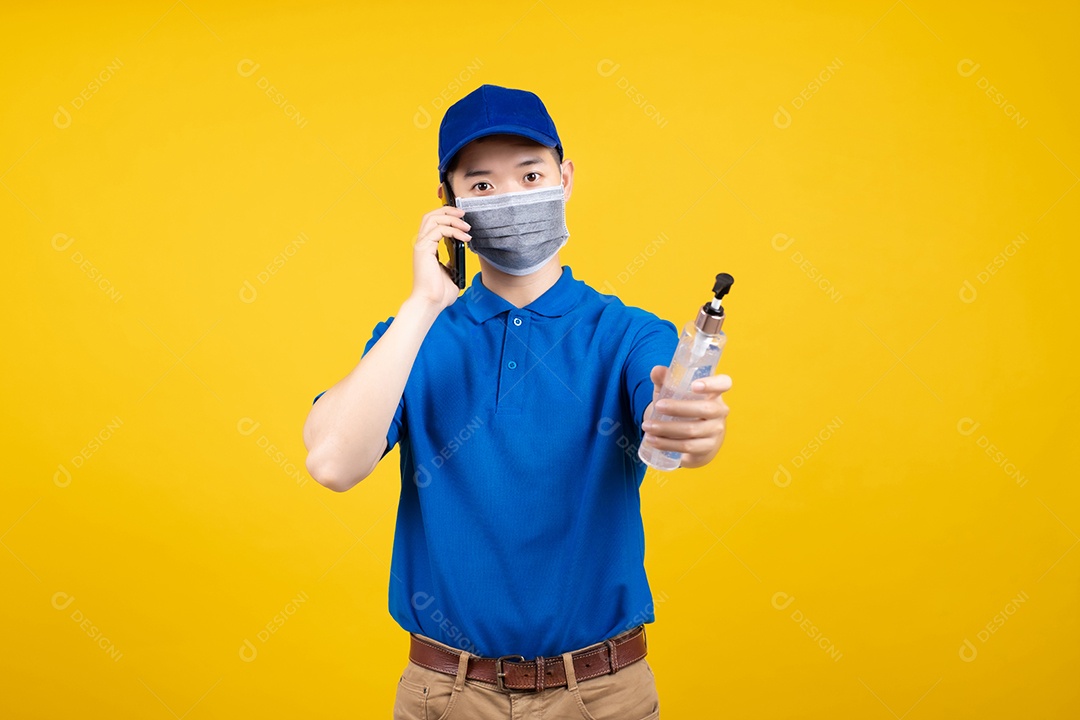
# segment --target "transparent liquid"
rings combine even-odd
[[[700,332],[692,321],[685,327],[671,364],[657,400],[670,398],[679,399],[703,399],[706,395],[689,390],[692,381],[711,376],[716,369],[726,338],[722,331],[715,337]],[[659,470],[669,471],[678,468],[681,463],[682,453],[657,449],[643,442],[638,451],[639,458],[649,466]],[[650,411],[644,419],[662,421],[684,419]],[[694,354],[695,344],[698,350],[704,350],[699,356]]]

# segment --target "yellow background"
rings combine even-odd
[[[358,488],[336,495],[307,477],[300,431],[313,397],[353,368],[375,323],[394,313],[411,286],[411,245],[423,213],[435,208],[437,123],[448,105],[484,81],[536,91],[552,113],[576,173],[564,260],[579,278],[682,325],[704,299],[715,272],[734,274],[721,370],[733,377],[727,443],[709,468],[648,475],[642,487],[649,575],[657,607],[649,645],[665,718],[1071,718],[1079,716],[1080,495],[1074,477],[1077,386],[1074,356],[1078,200],[1076,11],[1061,3],[849,3],[719,4],[535,2],[491,3],[161,3],[6,3],[1,17],[0,214],[8,241],[3,447],[9,460],[0,507],[3,717],[388,717],[408,638],[387,614],[387,582],[398,490],[397,450]]]

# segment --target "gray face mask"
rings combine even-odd
[[[473,198],[455,198],[456,206],[466,211],[463,219],[471,226],[469,233],[473,238],[466,244],[473,252],[483,257],[495,268],[511,275],[527,275],[543,267],[567,242],[569,235],[565,220],[565,204],[563,186],[554,186]]]

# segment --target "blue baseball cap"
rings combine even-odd
[[[559,158],[563,157],[562,146],[554,123],[542,101],[532,92],[489,84],[483,84],[448,108],[441,122],[439,133],[439,167],[440,183],[446,180],[446,169],[453,157],[468,143],[478,138],[494,134],[506,133],[524,136],[543,145],[556,148]]]

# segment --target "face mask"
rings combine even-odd
[[[466,211],[463,219],[471,226],[469,233],[472,237],[467,246],[499,270],[512,275],[527,275],[543,267],[567,241],[569,234],[565,220],[564,188],[560,185],[480,197],[455,199],[456,206]]]

